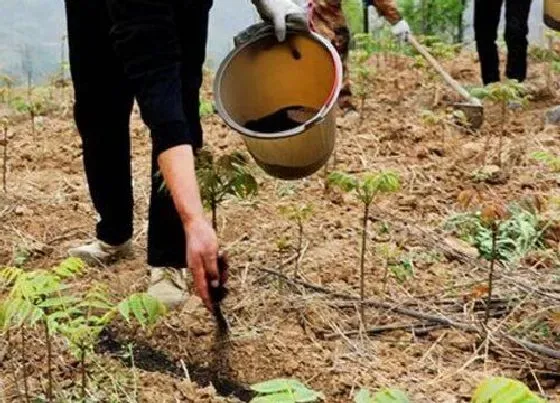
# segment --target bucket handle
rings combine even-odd
[[[237,48],[254,39],[274,33],[274,28],[272,24],[268,22],[259,22],[248,27],[233,38],[235,48]],[[298,19],[296,15],[292,14],[287,16],[286,23],[288,32],[309,32],[309,28],[302,26],[301,19]]]

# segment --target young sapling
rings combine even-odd
[[[421,117],[424,124],[433,128],[435,131],[440,130],[441,136],[441,144],[442,152],[445,153],[446,138],[447,128],[445,117],[440,114],[435,113],[432,111],[426,110],[421,111]]]
[[[364,268],[367,239],[367,231],[370,208],[377,196],[383,193],[388,193],[397,191],[400,187],[400,180],[396,173],[389,171],[382,171],[382,172],[371,174],[367,174],[360,178],[339,172],[335,172],[330,175],[330,182],[346,193],[353,193],[362,204],[363,208],[362,225],[362,241],[360,261],[360,298],[361,302],[360,315],[363,324],[364,322]]]
[[[11,100],[12,90],[14,86],[14,79],[9,76],[4,74],[0,74],[0,92],[1,100],[4,102],[9,103]]]
[[[493,287],[493,282],[495,261],[498,259],[497,246],[498,236],[500,228],[500,223],[507,218],[508,213],[505,207],[499,203],[495,202],[491,202],[483,205],[481,212],[481,219],[482,223],[490,228],[492,233],[492,244],[490,256],[483,255],[484,258],[490,261],[490,265],[488,279],[488,297],[486,307],[484,324],[487,326],[490,318],[490,309],[492,301]]]
[[[245,199],[256,194],[258,190],[258,185],[256,179],[251,173],[248,168],[248,161],[241,153],[234,153],[221,156],[215,162],[212,153],[202,150],[197,157],[197,165],[196,170],[200,188],[201,196],[206,206],[210,208],[212,213],[212,223],[214,230],[217,230],[218,224],[218,207],[229,195],[241,199]]]
[[[302,256],[304,233],[304,223],[311,218],[313,211],[312,206],[306,203],[287,207],[283,205],[280,209],[280,212],[287,218],[296,224],[297,228],[297,236],[296,259],[294,263],[295,264],[294,277],[298,277],[298,272],[300,261]]]
[[[359,120],[357,126],[358,132],[361,128],[364,120],[365,104],[371,92],[371,86],[374,75],[373,67],[368,63],[370,56],[369,52],[365,50],[358,50],[355,55],[355,70],[354,68],[355,76],[355,92],[358,97],[360,102],[359,107]]]
[[[508,108],[515,106],[517,109],[517,106],[522,107],[527,103],[526,91],[523,85],[516,80],[509,80],[505,82],[492,83],[483,88],[478,88],[471,91],[472,95],[481,99],[488,99],[493,103],[500,106],[501,110],[500,129],[499,135],[498,164],[501,168],[502,164],[503,137],[507,134],[506,127],[509,119]],[[489,144],[487,142],[487,150]],[[488,136],[488,141],[491,139]]]
[[[26,113],[29,115],[31,126],[32,135],[35,135],[36,129],[35,121],[36,117],[42,113],[44,108],[42,101],[29,99],[28,101],[24,101],[24,100],[20,98],[15,98],[12,104],[14,108],[19,112]]]
[[[3,148],[3,165],[2,180],[3,190],[5,194],[7,191],[7,161],[8,155],[7,157],[8,141],[8,133],[9,123],[7,117],[1,121],[2,130],[3,134],[3,138],[0,142],[0,144]]]

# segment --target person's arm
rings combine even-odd
[[[372,4],[374,5],[377,10],[379,15],[383,16],[392,26],[391,29],[392,33],[396,36],[399,41],[406,40],[410,32],[410,28],[408,24],[402,17],[398,10],[397,6],[394,0],[372,0]]]
[[[181,145],[167,149],[158,156],[158,165],[166,183],[166,187],[172,195],[175,207],[181,219],[187,239],[187,250],[188,266],[192,273],[196,292],[208,309],[212,311],[212,303],[209,293],[209,281],[214,288],[219,286],[219,277],[217,264],[218,248],[218,242],[216,234],[205,216],[196,179],[194,165],[194,158],[191,145]]]
[[[394,25],[403,19],[402,18],[394,0],[372,0],[372,4],[377,10],[379,15],[383,16],[391,25]]]
[[[140,108],[142,119],[150,129],[153,143],[153,151],[157,157],[158,167],[163,176],[167,188],[170,192],[179,215],[186,235],[187,266],[192,271],[196,292],[211,311],[211,303],[208,291],[208,282],[218,282],[218,272],[217,268],[218,246],[217,237],[204,214],[195,175],[193,146],[199,146],[190,130],[183,107],[182,84],[180,54],[187,49],[181,49],[172,8],[160,0],[107,0],[113,23],[111,35],[117,53],[123,62],[124,70],[133,90]],[[192,38],[192,40],[204,40],[204,38]]]

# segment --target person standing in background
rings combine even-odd
[[[339,54],[341,58],[343,66],[343,85],[339,99],[339,105],[344,111],[355,110],[352,101],[351,81],[349,76],[348,59],[351,35],[342,7],[342,0],[310,0],[307,4],[308,16],[308,20],[311,30],[327,38],[333,45]],[[375,6],[379,14],[385,18],[392,26],[391,31],[401,40],[405,40],[410,31],[408,23],[401,17],[394,0],[367,0],[371,5]]]
[[[508,79],[514,79],[520,82],[524,81],[527,75],[528,21],[531,5],[531,0],[474,0],[474,23],[475,39],[480,61],[482,78],[484,85],[500,81],[499,55],[497,43],[498,31],[502,7],[504,1],[506,9],[505,18],[506,22],[505,39],[508,49],[506,75]]]

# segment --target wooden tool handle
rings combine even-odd
[[[458,93],[467,101],[475,105],[480,105],[480,101],[470,95],[468,91],[464,89],[461,85],[446,72],[441,65],[417,40],[412,34],[408,34],[408,41],[432,66],[453,89]]]

